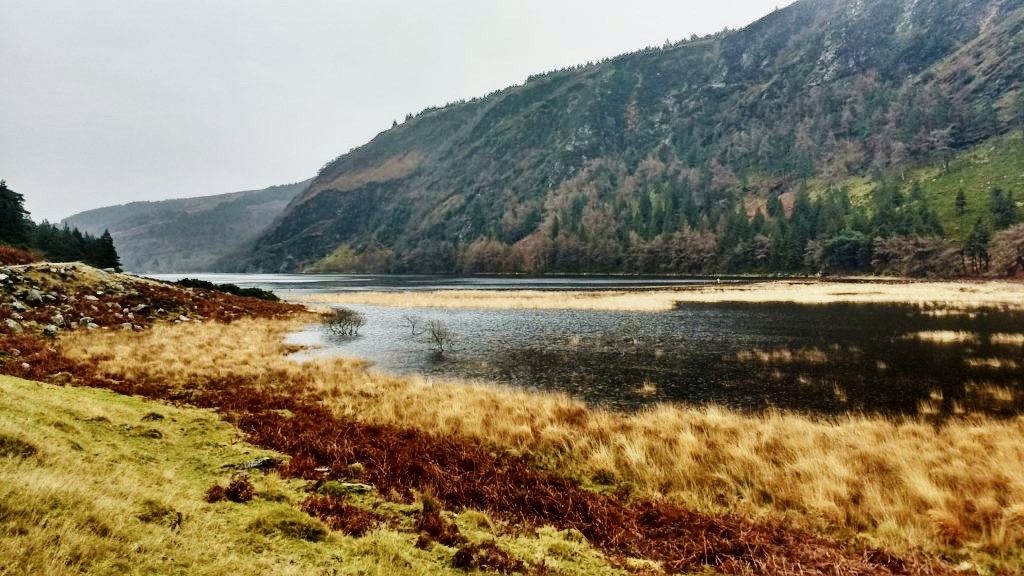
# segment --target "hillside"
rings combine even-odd
[[[152,202],[138,202],[86,211],[67,218],[65,224],[98,235],[109,229],[126,270],[141,272],[183,272],[211,270],[215,261],[253,239],[278,216],[292,199],[304,189],[308,181],[258,190],[203,197]]]
[[[951,160],[1024,124],[1024,3],[1020,0],[802,0],[745,28],[645,50],[596,63],[534,76],[522,84],[480,98],[425,110],[325,166],[309,186],[256,242],[252,255],[219,267],[250,271],[533,272],[630,271],[696,273],[724,271],[804,271],[832,267],[869,270],[875,238],[912,235],[960,238],[964,233],[944,229],[934,206],[950,199],[917,192],[910,176],[914,171],[947,170]],[[972,197],[990,194],[990,190],[968,190]],[[850,201],[866,190],[865,202]]]

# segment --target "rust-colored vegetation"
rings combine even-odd
[[[219,410],[225,419],[238,427],[254,444],[289,455],[291,460],[279,469],[281,475],[319,481],[349,478],[353,469],[382,496],[405,503],[430,494],[415,529],[437,543],[461,546],[456,563],[471,568],[511,571],[522,569],[520,562],[492,544],[467,544],[439,510],[486,510],[509,525],[526,528],[550,525],[561,530],[576,529],[595,547],[615,559],[638,558],[659,562],[670,572],[712,570],[733,574],[953,574],[946,565],[926,559],[900,557],[869,547],[848,545],[775,520],[752,520],[733,515],[700,513],[674,501],[644,497],[632,498],[625,492],[606,494],[592,492],[553,471],[539,469],[529,458],[496,450],[481,440],[454,433],[436,433],[406,426],[368,422],[332,410],[323,390],[285,370],[271,369],[188,378],[187,382],[171,382],[157,374],[106,372],[101,363],[68,358],[61,347],[34,333],[4,335],[0,368],[3,372],[36,380],[65,381]],[[120,300],[102,299],[108,291],[87,301],[77,297],[68,304],[68,314],[83,314],[82,305],[105,325],[118,325],[114,304],[164,309],[147,321],[174,320],[168,310],[187,310],[203,318],[228,322],[244,316],[285,317],[302,309],[295,306],[181,289],[149,282],[136,284]],[[334,496],[322,495],[309,497],[300,507],[335,530],[355,535],[365,534],[381,521],[376,515]],[[222,495],[233,500],[229,484]]]
[[[0,265],[6,266],[13,265],[23,265],[41,261],[42,258],[36,253],[6,245],[0,245]]]

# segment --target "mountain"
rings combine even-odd
[[[1024,126],[1024,0],[802,0],[741,29],[640,51],[596,63],[534,76],[520,86],[421,112],[326,165],[239,261],[221,263],[236,270],[286,271],[307,270],[418,272],[593,272],[626,271],[700,273],[751,270],[876,269],[878,239],[925,237],[941,243],[955,239],[947,211],[935,209],[933,189],[910,176],[930,170],[944,171],[976,147],[998,142],[1014,147],[1015,179],[1024,161],[1014,127]],[[964,191],[978,230],[1018,218],[991,214],[996,204],[1010,210],[1024,190],[990,190],[987,186]]]
[[[212,196],[151,202],[138,202],[86,211],[64,219],[65,224],[99,236],[105,229],[110,231],[125,269],[135,272],[189,272],[213,270],[216,261],[257,237],[310,182],[306,181],[259,190],[231,193]]]

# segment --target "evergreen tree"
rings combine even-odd
[[[989,255],[988,248],[991,237],[991,233],[987,225],[980,217],[976,222],[964,246],[964,252],[967,258],[971,260],[973,270],[977,273],[987,270],[989,266]]]
[[[0,243],[4,243],[23,246],[29,242],[29,233],[31,229],[31,222],[28,218],[28,213],[24,208],[24,196],[8,188],[5,181],[0,180]]]
[[[121,271],[121,263],[115,247],[113,239],[107,229],[99,238],[92,241],[92,246],[90,252],[90,263],[97,268]]]
[[[964,189],[960,188],[958,191],[956,196],[954,205],[956,214],[961,217],[965,214],[967,206],[967,201]]]
[[[994,218],[994,223],[996,227],[1000,229],[1009,227],[1015,223],[1017,219],[1016,204],[1012,192],[1005,191],[998,187],[991,189],[991,201],[990,208]]]

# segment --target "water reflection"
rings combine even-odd
[[[1018,414],[1024,409],[1024,346],[1014,339],[1024,330],[1024,313],[985,309],[969,315],[941,314],[902,305],[688,304],[668,313],[502,310],[409,310],[352,305],[369,320],[360,337],[326,342],[329,350],[373,360],[381,369],[488,380],[525,388],[562,391],[592,403],[628,410],[668,400],[692,405],[717,404],[751,412],[772,408],[827,414],[857,412],[944,417],[973,413],[1003,416]],[[442,321],[459,337],[454,351],[439,358],[421,338],[411,336],[406,315]]]

